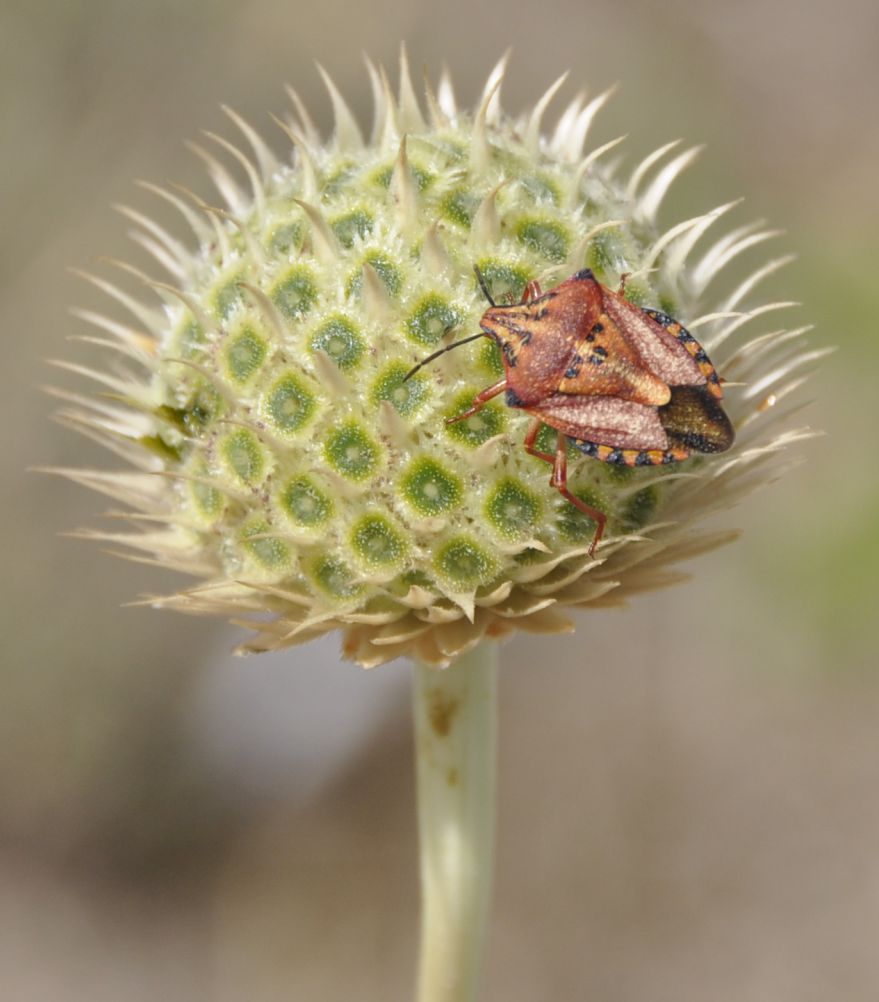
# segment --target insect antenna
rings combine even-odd
[[[480,333],[457,341],[435,352],[421,361],[403,377],[404,382],[411,378],[421,367],[432,361],[444,353],[457,347],[487,335],[483,333]],[[488,302],[494,309],[497,305],[492,297],[483,274],[478,266],[474,264],[474,272],[482,292]]]
[[[484,332],[479,333],[457,341],[438,350],[422,360],[411,369],[403,378],[403,382],[408,380],[422,367],[446,352],[451,350],[457,347],[473,341],[479,338],[487,336]]]
[[[496,304],[490,293],[483,274],[477,265],[474,265],[474,271],[481,289],[486,299],[492,307],[496,307]]]

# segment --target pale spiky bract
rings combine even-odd
[[[341,626],[346,655],[368,667],[407,653],[428,664],[445,665],[485,637],[501,637],[516,628],[546,633],[572,628],[567,609],[620,603],[627,595],[677,579],[667,566],[732,538],[730,532],[694,533],[694,521],[735,501],[761,479],[796,432],[779,431],[774,405],[799,384],[801,367],[815,357],[799,352],[800,329],[741,341],[742,328],[785,303],[750,305],[753,288],[786,260],[765,263],[708,313],[701,297],[721,267],[772,233],[742,226],[697,253],[707,230],[732,204],[659,232],[654,221],[665,191],[696,153],[666,146],[647,157],[623,183],[606,164],[614,142],[584,153],[589,124],[608,96],[574,99],[547,136],[541,119],[561,80],[520,120],[505,116],[498,101],[504,63],[493,71],[475,113],[458,110],[448,78],[419,106],[403,59],[398,97],[382,71],[369,67],[376,109],[372,138],[365,143],[354,117],[325,73],[337,125],[326,145],[293,91],[293,118],[280,124],[293,146],[292,156],[280,162],[256,131],[227,108],[245,149],[209,133],[221,159],[196,146],[224,203],[218,208],[187,191],[144,185],[177,208],[196,236],[194,249],[140,212],[125,208],[138,240],[165,269],[163,281],[146,280],[161,302],[150,306],[100,278],[90,279],[127,308],[133,323],[82,311],[124,360],[107,374],[69,365],[111,391],[95,398],[70,394],[63,418],[119,453],[135,467],[124,472],[61,471],[131,507],[131,532],[88,534],[133,548],[150,560],[199,576],[197,585],[149,602],[189,612],[224,614],[254,630],[243,651],[285,648]],[[518,294],[530,278],[550,287],[586,265],[612,288],[628,272],[627,297],[663,309],[695,329],[730,386],[726,402],[739,434],[733,453],[691,460],[679,469],[618,470],[585,458],[570,462],[569,486],[609,515],[609,532],[594,560],[587,554],[595,526],[549,487],[547,466],[520,448],[528,418],[494,402],[466,423],[444,424],[503,371],[497,349],[487,340],[454,351],[404,383],[406,371],[454,332],[475,333],[485,306],[473,276],[478,264],[497,298]]]

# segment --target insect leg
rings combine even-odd
[[[617,291],[617,295],[624,296],[627,281],[631,276],[631,272],[625,272],[620,275],[620,283]]]
[[[556,452],[554,456],[537,450],[534,445],[541,426],[543,422],[538,417],[530,425],[523,444],[526,452],[554,465],[549,485],[555,487],[563,497],[596,523],[596,530],[589,548],[589,556],[594,557],[595,550],[602,537],[607,519],[602,512],[590,506],[572,494],[567,488],[567,437],[562,431],[558,432]]]
[[[507,380],[505,379],[483,390],[475,396],[470,407],[465,412],[452,418],[446,419],[446,424],[450,425],[466,419],[479,412],[487,402],[504,391],[507,387]]]
[[[531,422],[523,443],[526,452],[543,460],[550,463],[555,463],[555,456],[538,450],[533,446],[543,423],[538,417]]]
[[[525,286],[520,305],[525,305],[536,299],[540,298],[542,294],[541,286],[537,280],[531,280]]]
[[[563,496],[567,500],[596,523],[596,530],[589,548],[589,556],[594,558],[594,554],[603,534],[607,519],[603,513],[587,504],[572,494],[567,488],[567,437],[559,430],[557,441],[557,450],[550,485],[556,488]]]

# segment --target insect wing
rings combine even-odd
[[[654,311],[645,311],[608,289],[603,287],[603,303],[605,311],[637,356],[642,366],[668,386],[703,385],[708,381],[708,373],[704,371],[697,356],[701,354],[710,372],[714,371],[700,345],[680,324]],[[666,326],[658,318],[669,321]],[[720,391],[719,382],[715,387]]]
[[[528,412],[571,438],[589,441],[619,449],[650,450],[666,450],[669,442],[656,408],[631,401],[621,400],[615,397],[575,396],[558,393],[529,408]]]
[[[714,453],[726,451],[733,443],[735,435],[731,422],[714,395],[710,385],[673,387],[670,403],[658,409],[659,418],[671,442],[702,453]]]
[[[694,359],[706,380],[708,392],[717,400],[723,399],[723,392],[720,378],[703,347],[679,322],[656,310],[648,308],[644,308],[643,312],[668,334],[677,340],[689,353]]]

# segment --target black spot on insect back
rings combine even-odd
[[[652,318],[658,323],[664,327],[667,327],[675,323],[674,319],[661,311],[645,307],[644,312]]]
[[[565,373],[565,379],[576,379],[579,374],[584,361],[581,355],[577,353],[571,360],[568,368]]]
[[[597,453],[598,447],[596,443],[586,441],[578,439],[570,439],[571,442],[576,448],[587,456],[591,457],[595,457]]]

